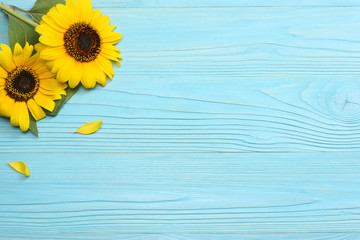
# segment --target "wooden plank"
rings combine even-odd
[[[4,134],[1,151],[60,151],[64,148],[74,151],[149,152],[244,152],[319,151],[357,151],[359,142],[359,101],[358,60],[359,52],[356,47],[360,36],[354,29],[359,19],[357,8],[347,8],[345,12],[335,8],[324,8],[319,14],[319,9],[313,8],[275,9],[271,8],[241,9],[195,9],[173,9],[165,11],[159,9],[107,10],[110,16],[124,34],[124,39],[118,47],[124,51],[123,67],[116,69],[116,78],[105,88],[99,88],[95,91],[82,91],[66,106],[58,117],[45,119],[39,123],[41,137],[37,140],[37,148],[32,147],[34,138],[30,135],[24,135],[14,128],[9,128],[9,121],[1,118],[0,129]],[[87,137],[72,134],[82,123],[103,117],[104,125],[99,134]],[[22,149],[18,150],[14,142],[22,142]],[[181,16],[180,20],[171,16]],[[127,25],[122,22],[132,23]]]
[[[111,21],[124,36],[118,46],[124,58],[121,68],[115,68],[115,78],[106,87],[88,91],[81,89],[55,118],[50,117],[38,122],[40,137],[36,138],[11,127],[8,119],[0,118],[0,176],[0,238],[7,239],[227,239],[334,239],[360,239],[359,188],[360,175],[359,152],[360,135],[359,26],[359,2],[354,0],[253,1],[233,0],[166,1],[162,0],[132,1],[93,0],[94,6],[110,16]],[[81,124],[102,118],[104,123],[97,134],[84,136],[73,133]],[[26,179],[11,170],[5,162],[24,160],[30,168],[31,177]],[[0,14],[0,43],[7,43],[7,21],[5,15]],[[10,3],[25,8],[31,8],[32,1],[16,0]]]
[[[239,83],[231,84],[227,87],[222,87],[222,92],[215,93],[217,88],[211,89],[200,84],[191,84],[196,90],[193,97],[178,97],[178,89],[166,91],[166,84],[162,84],[161,90],[166,94],[119,91],[107,88],[89,92],[82,91],[66,106],[58,117],[45,119],[39,123],[40,138],[36,140],[36,147],[34,147],[34,137],[30,134],[22,135],[5,120],[1,127],[4,137],[0,149],[4,152],[60,152],[65,149],[70,152],[161,152],[165,151],[178,152],[286,152],[309,151],[358,151],[360,131],[358,126],[359,106],[356,101],[358,83],[354,81],[345,83],[336,80],[331,83],[326,81],[306,82],[302,81],[281,86],[255,91]],[[103,118],[103,125],[97,134],[89,136],[74,134],[75,130],[84,123]],[[156,86],[147,87],[148,91],[160,91]],[[232,98],[239,98],[238,102],[226,99],[228,94]],[[324,94],[324,99],[316,99],[317,94]],[[208,94],[207,96],[195,96],[201,92]],[[10,138],[17,134],[22,138]],[[16,143],[22,143],[20,150]],[[252,98],[257,104],[252,103]],[[218,95],[216,101],[214,95]]]
[[[333,154],[324,159],[324,153],[246,154],[114,154],[109,153],[93,154],[30,154],[3,154],[2,158],[8,160],[25,160],[30,167],[31,177],[25,180],[20,174],[15,174],[7,168],[1,168],[0,191],[2,195],[0,202],[0,238],[28,236],[34,239],[62,237],[85,239],[96,238],[136,239],[137,234],[161,234],[172,233],[167,237],[153,239],[197,239],[196,235],[214,235],[214,239],[221,239],[218,234],[233,234],[228,239],[238,239],[239,234],[267,239],[266,234],[276,234],[273,239],[278,239],[284,233],[283,240],[289,236],[294,239],[303,232],[317,239],[342,239],[338,236],[359,236],[359,195],[360,171],[359,154],[345,153]],[[323,238],[315,237],[322,232]]]
[[[94,6],[98,8],[213,8],[226,7],[230,8],[257,7],[311,7],[315,8],[318,7],[359,7],[360,3],[356,0],[309,0],[292,1],[272,0],[271,1],[265,0],[255,0],[251,1],[241,0],[199,0],[195,1],[187,0],[174,0],[170,1],[166,0],[126,0],[122,1],[106,0],[95,0],[97,1],[92,1]],[[32,2],[25,0],[13,0],[11,4],[20,4],[23,6],[28,6],[28,8],[31,8]]]

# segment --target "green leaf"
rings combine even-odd
[[[65,1],[63,0],[37,0],[31,10],[28,11],[28,14],[32,17],[34,21],[39,23],[43,15],[45,15],[50,9],[58,4],[65,4]]]
[[[8,32],[9,38],[10,47],[13,49],[15,45],[15,43],[19,43],[22,47],[24,47],[26,42],[27,42],[31,45],[38,43],[39,34],[35,31],[33,27],[11,15],[4,11],[8,16],[9,18],[9,28]]]
[[[29,129],[37,138],[38,136],[38,132],[37,125],[36,121],[31,114],[32,113],[29,113],[30,117],[29,115],[30,121]]]
[[[62,99],[58,100],[55,101],[55,105],[56,103],[54,110],[52,112],[46,111],[46,114],[52,116],[56,116],[61,108],[67,101],[71,99],[72,96],[76,93],[79,88],[80,85],[76,86],[78,87],[72,88],[68,87],[66,90],[66,96],[62,96]]]

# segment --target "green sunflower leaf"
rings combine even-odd
[[[72,88],[69,87],[65,90],[67,95],[62,97],[60,100],[56,100],[55,103],[56,104],[54,110],[52,112],[46,111],[46,114],[52,116],[56,116],[61,108],[67,101],[71,99],[72,96],[76,93],[79,88],[80,85],[76,86],[78,87]]]
[[[29,129],[37,138],[38,136],[38,132],[37,125],[36,121],[30,113],[29,116],[30,122]]]
[[[8,15],[9,19],[9,30],[8,28],[9,43],[11,48],[14,49],[15,43],[19,43],[22,47],[24,47],[26,42],[27,42],[32,45],[38,43],[39,34],[35,31],[33,27],[22,21],[10,14],[8,14],[5,10],[4,12]]]
[[[33,19],[35,22],[39,23],[43,15],[44,15],[53,7],[60,3],[61,4],[65,4],[65,1],[63,0],[37,0],[32,8],[28,11],[27,12]]]

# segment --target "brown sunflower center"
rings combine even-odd
[[[68,30],[64,33],[64,45],[66,50],[69,55],[78,61],[83,62],[89,62],[95,60],[97,56],[100,52],[100,48],[101,44],[100,38],[96,30],[93,29],[88,23],[76,23],[70,26]]]
[[[8,76],[6,80],[5,89],[8,95],[16,101],[26,101],[34,96],[37,92],[39,88],[39,79],[35,71],[27,67],[20,66],[15,68],[15,69],[8,73]]]

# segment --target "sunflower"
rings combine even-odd
[[[16,42],[13,53],[10,47],[4,44],[0,44],[1,49],[0,54],[0,116],[10,117],[10,121],[13,126],[19,126],[23,132],[28,130],[30,121],[29,115],[29,111],[35,120],[39,120],[47,116],[42,108],[50,111],[54,110],[55,105],[54,100],[61,98],[61,94],[66,94],[65,89],[68,84],[59,82],[55,78],[55,74],[50,71],[37,53],[31,56],[35,47],[27,43],[23,48]]]
[[[108,16],[101,14],[100,10],[93,10],[91,0],[67,0],[66,5],[58,4],[49,10],[47,14],[43,16],[39,26],[34,29],[41,35],[39,39],[40,43],[36,45],[36,49],[40,52],[40,57],[46,61],[52,72],[57,74],[56,78],[62,82],[67,82],[71,88],[76,87],[80,81],[85,88],[93,88],[98,83],[105,86],[107,82],[107,76],[112,79],[114,72],[112,62],[113,60],[119,66],[122,59],[119,50],[113,45],[119,42],[122,36],[120,33],[114,32],[115,26],[110,25],[110,20]]]

